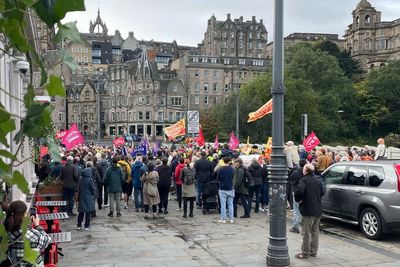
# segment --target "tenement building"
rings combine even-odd
[[[352,56],[359,61],[361,67],[364,71],[384,65],[391,60],[396,60],[400,59],[400,18],[393,21],[381,21],[381,12],[376,10],[367,0],[361,0],[352,13],[353,21],[348,27],[344,36],[345,40],[346,49],[350,51]]]

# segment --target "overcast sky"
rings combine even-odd
[[[171,42],[175,40],[181,45],[189,45],[196,46],[203,38],[207,25],[207,20],[214,14],[218,20],[226,20],[226,13],[231,13],[232,18],[243,16],[245,20],[251,20],[252,16],[256,16],[257,21],[263,19],[271,41],[273,33],[273,0],[149,0],[145,1],[131,0],[85,0],[86,12],[75,12],[68,15],[64,22],[78,20],[78,29],[82,32],[89,32],[89,21],[96,19],[98,6],[100,5],[101,17],[106,24],[110,34],[114,34],[115,29],[119,29],[123,38],[127,37],[129,31],[133,31],[135,36],[139,40],[152,40]],[[359,0],[285,0],[285,35],[295,32],[335,33],[341,37],[347,27],[352,21],[351,13],[355,8]],[[400,0],[369,0],[377,10],[382,12],[382,21],[390,21],[400,18]]]

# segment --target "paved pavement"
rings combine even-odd
[[[101,267],[116,266],[120,267],[131,266],[225,266],[266,266],[265,259],[269,228],[268,223],[269,219],[267,213],[253,214],[251,219],[238,219],[232,224],[218,224],[219,215],[215,214],[202,215],[200,210],[195,210],[195,218],[184,219],[181,212],[176,211],[176,201],[170,201],[170,214],[157,219],[145,220],[143,212],[135,212],[131,206],[128,210],[123,210],[120,218],[111,218],[107,217],[108,210],[97,211],[98,216],[93,219],[90,231],[76,231],[76,217],[62,222],[62,229],[72,232],[73,242],[62,245],[64,256],[59,262],[59,266],[82,267],[97,266]],[[296,253],[300,253],[301,235],[288,232],[288,243],[291,266],[301,267],[306,266],[342,267],[359,266],[379,267],[377,266],[391,267],[400,266],[400,252],[386,247],[343,236],[339,234],[330,234],[323,231],[320,235],[320,249],[318,253],[318,257],[307,260],[299,260],[294,257]],[[390,245],[399,247],[399,238]],[[288,231],[291,223],[287,223]],[[239,215],[243,211],[239,208]]]

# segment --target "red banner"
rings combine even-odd
[[[235,136],[233,132],[231,132],[230,139],[228,144],[230,149],[234,150],[235,149],[239,146],[239,141],[237,137]]]
[[[199,130],[199,136],[195,138],[195,140],[200,147],[205,145],[205,141],[202,131],[201,127]]]
[[[219,149],[219,144],[218,135],[217,133],[215,138],[214,145],[214,149],[217,150]]]
[[[125,144],[125,141],[123,137],[118,137],[120,138],[115,138],[113,141],[114,146],[120,146]]]
[[[167,135],[169,140],[172,140],[179,136],[185,135],[186,134],[185,123],[185,119],[182,119],[175,124],[170,126],[163,129],[164,133]]]
[[[314,132],[311,132],[310,135],[309,135],[304,139],[303,144],[307,152],[311,151],[314,148],[319,144],[320,144],[320,141],[317,136],[316,136]]]
[[[63,130],[56,133],[56,138],[58,139],[62,139],[67,133],[67,131],[65,130]]]
[[[79,145],[84,143],[85,142],[84,138],[77,127],[76,124],[73,124],[69,130],[67,132],[62,139],[62,143],[65,145],[67,150],[70,150]]]
[[[272,99],[270,99],[270,100],[256,111],[248,114],[249,117],[247,123],[252,122],[257,120],[272,112],[273,110],[273,106]]]

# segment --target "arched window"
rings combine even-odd
[[[380,66],[380,67],[384,67],[385,65],[385,63],[381,63]]]
[[[365,18],[364,23],[366,24],[370,24],[371,20],[371,19],[370,15],[366,15]]]
[[[371,64],[370,68],[373,69],[375,67],[374,64]]]
[[[360,23],[360,19],[357,15],[356,20],[356,24],[359,24]]]

